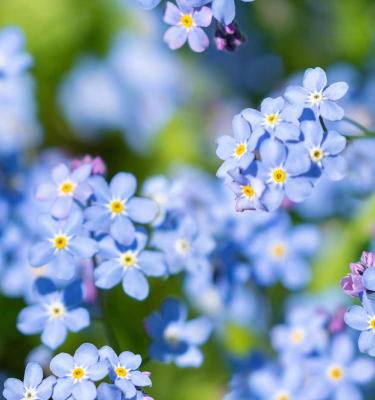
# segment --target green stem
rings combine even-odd
[[[324,132],[328,132],[328,130],[322,117],[320,116],[319,115],[319,120],[322,127],[324,131]]]
[[[375,132],[368,130],[365,126],[358,122],[348,117],[344,117],[343,120],[349,123],[363,132],[363,135],[359,136],[350,136],[350,139],[362,138],[375,137]]]
[[[101,315],[101,321],[103,325],[105,331],[105,335],[108,341],[110,346],[114,349],[114,351],[118,353],[121,350],[117,338],[110,321],[106,312],[106,301],[107,295],[108,294],[103,291],[99,291],[98,293],[99,303]]]

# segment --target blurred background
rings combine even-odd
[[[131,171],[142,181],[150,175],[172,172],[179,164],[189,163],[214,174],[219,164],[215,154],[214,140],[218,134],[230,134],[232,116],[245,107],[256,106],[263,97],[277,92],[305,68],[319,66],[327,69],[331,75],[348,80],[352,87],[348,107],[354,117],[371,127],[374,120],[375,83],[374,35],[375,1],[368,0],[257,0],[252,5],[237,1],[237,22],[247,42],[234,53],[218,52],[213,43],[205,53],[195,54],[185,48],[176,52],[169,50],[162,40],[166,26],[162,21],[163,6],[149,12],[138,9],[132,0],[61,0],[57,2],[46,0],[1,0],[0,5],[0,26],[18,25],[25,33],[27,50],[33,55],[32,82],[38,118],[33,148],[29,146],[29,156],[43,148],[58,148],[70,156],[100,155],[107,164],[110,176],[118,171]],[[324,247],[316,259],[311,292],[338,286],[339,279],[346,273],[348,263],[370,246],[375,214],[375,198],[370,197],[354,208],[351,203],[340,211],[317,215],[303,214],[303,218],[320,218],[326,239]],[[203,367],[197,371],[150,362],[143,367],[152,371],[154,387],[149,392],[156,399],[219,399],[225,391],[229,375],[217,344],[212,340],[204,349],[206,357]],[[180,293],[180,277],[174,277],[165,282],[153,282],[150,297],[142,304],[125,296],[119,287],[110,292],[107,301],[108,315],[122,348],[146,354],[148,343],[141,321],[157,307],[166,296]],[[0,370],[19,377],[23,370],[23,361],[30,350],[39,343],[39,337],[23,337],[15,328],[16,317],[24,302],[0,296]],[[226,350],[235,357],[246,353],[254,344],[253,332],[234,325],[228,326],[223,335]],[[70,336],[61,350],[70,352],[85,340],[100,346],[107,342],[100,323],[94,322],[94,327]],[[270,290],[269,296],[276,305],[285,294],[285,290],[277,287]],[[350,109],[352,99],[357,100]]]

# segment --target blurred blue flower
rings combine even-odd
[[[142,7],[146,9],[151,9],[155,7],[159,4],[161,0],[136,0],[137,3]]]
[[[77,332],[89,326],[90,322],[90,316],[86,309],[79,307],[83,299],[82,287],[80,281],[76,281],[67,286],[63,291],[59,292],[53,284],[46,280],[43,284],[48,286],[48,291],[38,297],[37,303],[26,307],[20,313],[17,320],[17,327],[24,335],[31,335],[41,333],[41,342],[52,349],[56,349],[65,341],[68,331]]]
[[[29,256],[30,264],[34,267],[39,267],[46,264],[50,264],[57,278],[69,280],[74,276],[77,262],[83,259],[88,258],[94,255],[96,251],[96,241],[84,235],[83,230],[83,217],[81,211],[75,209],[67,219],[59,221],[47,215],[41,216],[39,220],[39,230],[43,237],[43,241],[35,243],[30,249]]]
[[[148,250],[144,250],[147,242],[147,235],[142,232],[137,232],[134,242],[129,246],[122,246],[116,243],[109,235],[99,242],[99,253],[104,261],[95,270],[95,283],[97,287],[104,289],[110,289],[122,281],[123,290],[128,295],[139,300],[143,300],[148,296],[149,290],[149,285],[144,275],[151,276],[163,276],[166,272],[166,266],[162,252]]]
[[[212,327],[210,320],[206,317],[199,317],[193,320],[187,321],[187,309],[185,305],[178,301],[173,299],[166,299],[161,307],[161,312],[155,312],[148,317],[145,322],[146,330],[153,342],[150,347],[150,356],[154,359],[167,363],[173,362],[179,367],[199,367],[203,361],[203,356],[199,346],[205,343],[208,339],[211,333]]]
[[[303,80],[303,87],[297,86],[291,86],[286,89],[285,96],[287,100],[294,104],[310,108],[314,111],[317,118],[320,116],[331,121],[341,120],[344,115],[344,110],[335,102],[344,96],[348,90],[348,84],[345,82],[337,82],[327,86],[327,77],[325,72],[322,68],[318,67],[316,68],[310,68],[306,70]]]
[[[2,79],[14,76],[23,72],[31,66],[32,62],[32,57],[24,51],[24,36],[21,30],[16,27],[8,27],[0,31],[0,79]]]
[[[152,238],[152,244],[157,248],[162,250],[166,259],[169,272],[173,274],[179,272],[184,269],[192,273],[200,273],[209,269],[208,257],[216,245],[214,241],[206,230],[199,229],[195,221],[190,217],[185,217],[179,224],[178,229],[168,230],[156,230]]]
[[[108,374],[108,367],[106,361],[99,361],[99,353],[96,347],[89,343],[83,343],[76,351],[73,357],[66,353],[61,353],[57,355],[51,360],[50,366],[51,372],[57,376],[57,382],[53,392],[53,400],[65,400],[71,396],[75,400],[94,400],[96,397],[96,388],[93,382],[101,380]]]
[[[49,400],[51,397],[54,385],[56,381],[55,377],[51,376],[43,379],[43,371],[40,365],[32,362],[27,364],[25,371],[23,382],[18,379],[13,378],[9,378],[5,381],[4,386],[3,395],[6,400]]]
[[[317,250],[319,246],[319,231],[315,226],[309,225],[300,225],[295,227],[291,226],[289,219],[285,218],[281,218],[275,223],[270,225],[269,228],[261,232],[257,232],[252,239],[252,245],[246,250],[248,254],[252,259],[253,271],[256,281],[261,285],[269,286],[280,280],[287,288],[292,289],[301,288],[309,282],[311,274],[309,264],[309,259]]]
[[[111,347],[105,346],[99,350],[100,358],[108,363],[110,379],[122,392],[126,399],[133,399],[137,393],[137,388],[141,388],[151,386],[151,381],[147,373],[144,373],[139,370],[142,360],[141,356],[128,351],[122,352],[118,357]]]
[[[132,243],[135,237],[135,229],[133,222],[144,224],[152,222],[158,213],[158,207],[152,199],[134,197],[137,183],[134,175],[127,173],[117,173],[108,185],[104,178],[100,176],[91,177],[90,183],[94,191],[95,200],[92,206],[85,210],[85,215],[87,219],[86,225],[90,230],[109,231],[112,237],[121,244],[128,245]]]
[[[322,357],[312,361],[309,367],[310,372],[315,374],[307,384],[305,393],[308,394],[305,398],[316,399],[331,399],[344,400],[363,399],[362,394],[358,386],[369,382],[375,377],[375,367],[373,361],[363,357],[359,358],[355,358],[354,346],[350,337],[345,334],[340,334],[332,339],[331,347],[328,353],[324,354]]]
[[[211,24],[212,16],[211,9],[207,7],[202,7],[200,10],[196,11],[183,0],[176,0],[177,6],[168,1],[164,17],[165,22],[173,26],[167,30],[164,36],[165,41],[171,49],[175,50],[181,47],[188,41],[190,48],[196,52],[202,52],[209,46],[209,39],[201,27],[207,27]]]

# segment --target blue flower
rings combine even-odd
[[[273,284],[280,279],[288,289],[296,289],[305,285],[310,279],[311,274],[308,259],[317,251],[319,244],[319,231],[313,226],[307,225],[300,225],[296,227],[291,226],[289,219],[278,218],[280,219],[263,232],[256,232],[247,251],[252,260],[253,269],[256,281],[262,285],[268,286]]]
[[[159,4],[161,0],[136,0],[137,3],[142,7],[146,9],[150,9],[154,8]]]
[[[258,166],[258,172],[257,176],[267,184],[266,189],[262,197],[262,203],[269,212],[276,209],[280,206],[285,194],[291,200],[295,202],[301,202],[312,192],[312,184],[309,178],[301,175],[305,173],[310,169],[311,163],[307,150],[301,143],[291,144],[286,146],[278,140],[270,138],[264,141],[261,145],[259,150],[261,161],[257,162]]]
[[[310,108],[315,112],[316,117],[320,116],[331,121],[341,120],[344,115],[343,109],[335,103],[335,102],[343,97],[348,90],[348,84],[345,82],[337,82],[327,86],[327,79],[326,74],[323,69],[318,67],[316,68],[310,68],[306,70],[303,80],[303,87],[297,86],[292,86],[287,89],[285,95],[287,100],[294,104]]]
[[[13,378],[9,378],[5,381],[3,395],[6,400],[49,400],[52,394],[53,388],[56,381],[55,377],[51,376],[43,379],[43,371],[40,365],[32,362],[27,364],[25,371],[23,382],[18,379]]]
[[[192,273],[201,272],[209,269],[208,257],[214,248],[215,243],[209,234],[203,230],[199,230],[195,221],[189,217],[185,217],[180,223],[177,229],[173,230],[159,230],[154,233],[152,240],[152,244],[163,251],[167,262],[169,273],[177,273],[184,269]]]
[[[67,219],[58,221],[48,215],[42,216],[39,221],[39,228],[44,237],[43,242],[38,242],[30,248],[29,257],[30,264],[34,267],[39,267],[49,263],[53,269],[57,278],[69,280],[74,276],[77,262],[94,255],[96,251],[96,242],[92,239],[85,236],[82,231],[83,223],[82,213],[76,208]]]
[[[225,161],[218,170],[216,175],[219,177],[225,177],[228,170],[235,168],[239,168],[246,169],[254,159],[254,150],[257,144],[259,137],[259,131],[255,133],[244,118],[239,114],[233,118],[232,124],[234,135],[234,137],[230,136],[222,136],[217,139],[217,148],[216,153],[218,157]]]
[[[131,173],[118,173],[112,179],[109,186],[102,176],[94,176],[90,181],[90,183],[94,189],[95,201],[93,205],[85,210],[85,215],[88,221],[86,225],[90,230],[109,231],[114,239],[122,244],[127,245],[131,244],[134,240],[136,231],[132,221],[144,224],[152,222],[156,216],[158,211],[156,203],[150,199],[133,197],[136,190],[136,179]]]
[[[98,266],[95,270],[95,283],[97,287],[104,289],[110,289],[122,281],[123,290],[128,295],[139,300],[143,300],[148,296],[149,290],[149,285],[144,275],[151,276],[163,276],[166,272],[166,268],[162,252],[148,250],[144,250],[147,242],[147,235],[141,232],[137,232],[135,241],[129,246],[123,246],[118,244],[109,236],[105,237],[99,244],[100,254],[105,261]]]
[[[375,368],[372,360],[364,358],[355,358],[354,347],[351,338],[344,333],[334,337],[329,352],[311,363],[309,372],[313,375],[307,384],[306,390],[306,398],[323,399],[336,399],[344,400],[361,399],[362,395],[358,387],[359,385],[367,383],[371,381],[375,375]]]
[[[200,317],[187,322],[187,309],[185,305],[178,301],[173,299],[166,299],[162,305],[160,313],[156,312],[150,315],[145,322],[147,332],[153,341],[150,347],[150,356],[154,359],[167,363],[173,362],[180,367],[199,367],[203,361],[203,355],[198,347],[208,340],[212,329],[212,325],[209,319],[205,317]]]
[[[238,170],[230,171],[230,174],[234,181],[228,181],[227,184],[230,188],[236,195],[236,210],[241,212],[245,210],[256,210],[263,209],[263,206],[261,202],[261,197],[265,189],[265,184],[259,179],[250,175],[242,175]]]
[[[38,200],[45,200],[51,202],[50,214],[54,217],[64,219],[69,215],[72,209],[74,199],[82,203],[83,203],[90,197],[92,190],[86,180],[90,176],[92,167],[91,164],[86,164],[79,167],[72,172],[69,171],[68,167],[64,164],[60,164],[52,170],[52,182],[46,182],[39,185],[36,192],[36,196]]]
[[[257,397],[256,398],[260,400],[266,400],[273,399],[277,400],[296,399],[303,400],[303,374],[301,368],[296,365],[291,364],[281,369],[270,365],[259,370],[250,375],[250,388]]]
[[[51,348],[56,349],[65,341],[68,331],[77,332],[89,326],[90,322],[90,316],[86,309],[78,307],[82,302],[83,296],[81,284],[78,280],[69,285],[62,292],[56,291],[55,285],[51,285],[46,294],[39,296],[37,303],[26,307],[20,312],[17,322],[17,327],[23,334],[30,335],[42,333],[41,338],[42,343]]]
[[[359,350],[372,356],[375,356],[375,301],[371,298],[364,294],[362,298],[362,306],[354,305],[349,307],[345,315],[345,321],[347,325],[354,329],[361,331],[358,342]]]
[[[24,37],[21,30],[15,27],[9,27],[0,31],[0,79],[19,74],[23,72],[31,66],[32,62],[31,56],[24,51]]]
[[[178,7],[171,2],[167,2],[167,5],[164,17],[165,22],[173,26],[167,30],[164,36],[164,40],[173,51],[181,47],[188,41],[190,48],[196,52],[202,52],[209,46],[209,39],[201,27],[207,27],[211,24],[212,16],[211,9],[207,7],[202,7],[200,10],[196,11],[187,4],[185,0],[176,0]]]
[[[332,180],[341,180],[345,175],[347,168],[345,159],[339,155],[344,149],[346,145],[346,138],[335,131],[329,131],[325,133],[319,123],[315,121],[303,121],[301,124],[301,130],[304,135],[304,140],[303,142],[309,153],[313,165],[317,167]]]
[[[125,398],[124,394],[123,393],[116,385],[112,384],[105,383],[101,383],[98,388],[97,391],[97,400],[124,400]],[[137,391],[135,396],[130,399],[126,398],[126,400],[153,400],[153,398],[152,398],[141,391]]]
[[[242,111],[241,114],[250,124],[253,130],[260,130],[263,132],[267,131],[272,137],[276,137],[282,141],[294,140],[298,140],[300,135],[299,123],[298,119],[302,113],[302,107],[287,105],[282,97],[278,97],[276,98],[267,98],[262,101],[261,106],[261,111],[249,108]]]
[[[96,347],[88,342],[80,346],[76,351],[73,357],[66,353],[61,353],[57,355],[51,360],[50,366],[51,372],[57,376],[57,382],[53,392],[53,400],[65,400],[70,396],[76,400],[94,400],[96,397],[96,388],[93,381],[98,381],[104,378],[108,373],[108,367],[106,361],[99,361],[99,353]]]
[[[101,360],[108,362],[109,372],[111,380],[122,392],[126,399],[131,399],[135,397],[137,393],[137,389],[152,385],[149,375],[140,371],[139,370],[142,360],[141,356],[128,351],[122,352],[118,357],[110,346],[104,346],[99,351]]]

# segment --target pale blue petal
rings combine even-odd
[[[86,367],[92,366],[94,364],[98,361],[99,355],[97,348],[92,344],[88,343],[84,343],[77,349],[74,355],[74,359],[75,361],[78,365],[82,365]]]
[[[130,268],[125,274],[122,282],[123,286],[124,292],[130,296],[138,300],[144,300],[148,296],[149,290],[149,286],[147,280],[142,272],[134,268]]]
[[[122,172],[115,175],[112,179],[110,183],[110,189],[111,193],[114,198],[124,199],[128,199],[134,195],[137,185],[136,179],[133,174],[128,173],[124,173]]]
[[[127,204],[127,211],[129,216],[133,221],[144,224],[152,222],[155,218],[158,212],[158,207],[156,202],[150,199],[133,197]]]
[[[74,367],[74,361],[72,356],[66,353],[61,353],[52,358],[50,365],[50,368],[53,374],[60,378],[65,377]]]

